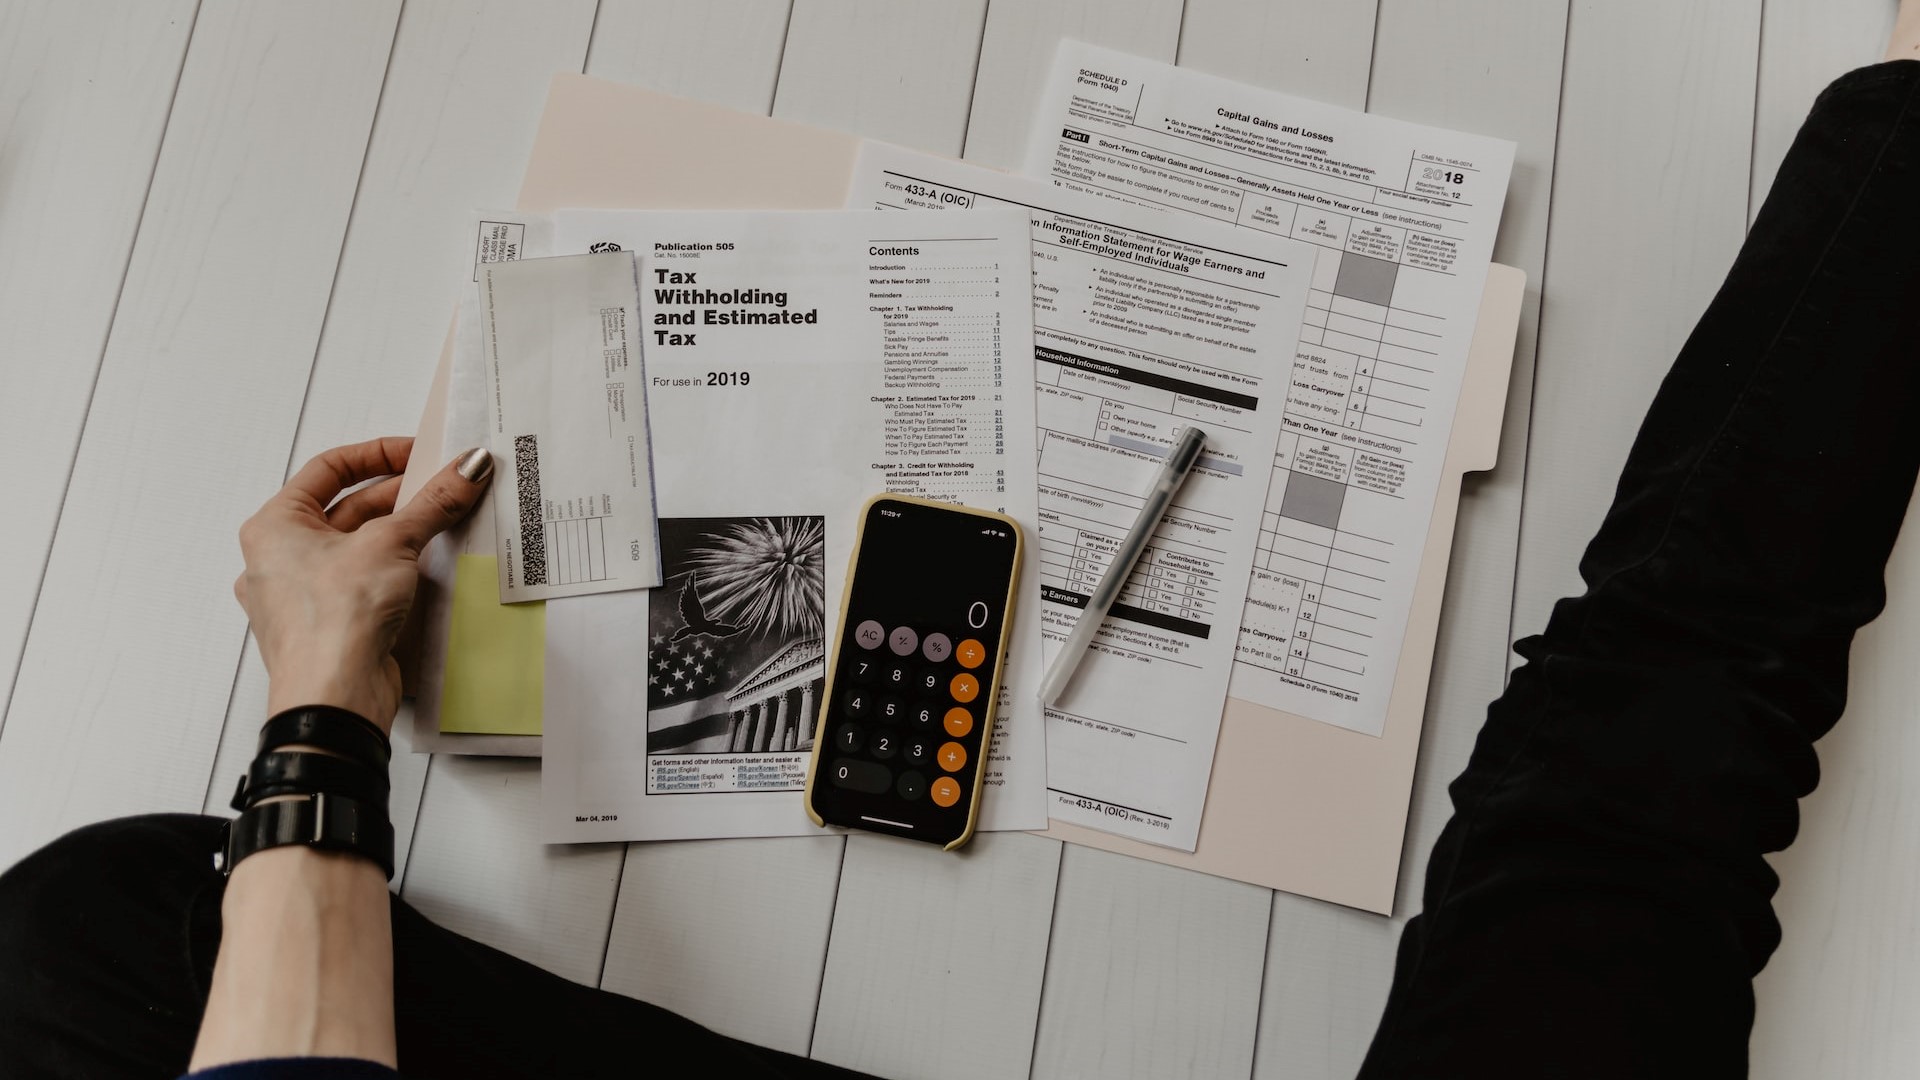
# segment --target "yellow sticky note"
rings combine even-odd
[[[498,571],[496,555],[460,554],[457,561],[439,726],[442,732],[480,734],[541,735],[545,620],[544,601],[505,605],[498,602]]]

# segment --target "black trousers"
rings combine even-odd
[[[1607,518],[1580,565],[1588,591],[1558,604],[1546,632],[1517,645],[1526,662],[1491,710],[1467,769],[1451,788],[1456,811],[1430,858],[1422,915],[1407,925],[1385,1013],[1363,1077],[1708,1077],[1745,1075],[1753,979],[1780,939],[1769,902],[1778,882],[1761,855],[1786,847],[1797,829],[1797,802],[1818,779],[1812,745],[1842,713],[1851,636],[1884,606],[1883,574],[1920,462],[1920,62],[1866,68],[1840,80],[1815,105],[1733,270],[1664,382],[1634,446]],[[0,876],[0,1075],[170,1078],[188,1059],[218,942],[221,881],[210,869],[215,819],[178,816],[128,819],[79,829]],[[723,1038],[659,1008],[567,982],[438,927],[395,900],[396,999],[402,1070],[412,1077],[589,1076],[636,1072],[634,1045],[658,1072],[738,1077],[854,1075]]]

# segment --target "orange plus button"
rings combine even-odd
[[[950,683],[950,693],[955,700],[964,703],[970,702],[978,696],[979,690],[978,680],[973,676],[964,672],[955,675]]]
[[[939,777],[930,785],[930,793],[933,801],[940,807],[950,807],[959,801],[961,793],[960,785],[952,777]]]
[[[977,640],[969,638],[962,641],[955,649],[954,656],[963,667],[970,669],[976,668],[984,661],[986,653],[983,644]]]
[[[973,729],[973,719],[969,711],[964,708],[956,706],[947,710],[943,719],[944,727],[947,733],[956,739],[964,737]]]
[[[956,772],[963,768],[967,760],[967,753],[965,748],[957,742],[947,742],[941,746],[937,756],[938,763],[942,769],[948,772]]]

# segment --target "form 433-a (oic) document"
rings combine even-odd
[[[555,842],[794,835],[812,831],[802,793],[825,681],[825,655],[864,499],[884,490],[998,510],[1031,527],[1034,520],[1031,320],[1025,216],[1008,212],[972,217],[844,212],[581,211],[557,213],[553,241],[560,252],[616,247],[639,254],[643,291],[640,326],[650,386],[664,584],[651,592],[596,595],[548,605],[541,831]],[[1034,696],[1039,682],[1038,575],[1028,565],[1008,652],[1003,699],[983,774],[982,829],[1045,827],[1044,737]]]
[[[898,148],[868,143],[856,164],[848,204],[909,209],[1020,210],[1030,228],[1036,393],[1041,619],[1048,662],[1073,627],[1140,508],[1164,457],[1186,426],[1199,426],[1208,436],[1203,456],[1156,531],[1059,706],[1046,712],[1051,817],[1189,851],[1195,847],[1285,392],[1284,375],[1305,302],[1312,251],[1294,241],[1181,219]]]
[[[1026,171],[1060,188],[1148,204],[1311,245],[1313,281],[1290,379],[1230,695],[1377,737],[1383,728],[1513,157],[1511,143],[1366,115],[1071,41],[1061,44],[1035,122]]]

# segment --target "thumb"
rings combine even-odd
[[[406,505],[396,510],[390,517],[390,528],[398,534],[411,551],[417,553],[437,535],[464,519],[479,502],[493,471],[492,457],[485,448],[475,448],[464,452],[430,478]]]

